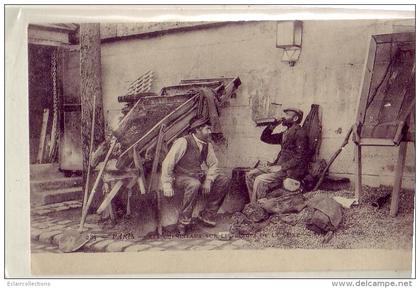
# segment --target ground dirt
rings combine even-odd
[[[269,219],[265,221],[262,229],[254,235],[248,235],[244,239],[250,242],[250,248],[259,248],[274,247],[284,249],[333,249],[411,249],[413,236],[414,202],[414,190],[402,190],[401,195],[398,215],[394,218],[389,215],[390,198],[379,210],[371,205],[378,198],[391,192],[391,188],[383,187],[375,188],[363,187],[360,204],[349,209],[343,209],[343,220],[338,229],[328,243],[322,243],[324,236],[316,234],[305,227],[305,219],[308,212],[306,208],[297,214],[289,214],[287,222],[280,219],[279,215],[272,214]],[[152,219],[146,219],[139,213],[134,213],[130,219],[120,218],[116,225],[105,222],[100,223],[104,232],[132,233],[136,239],[150,239],[156,237],[155,233],[144,234],[144,224]],[[225,214],[218,217],[218,225],[214,228],[209,228],[199,224],[195,218],[193,226],[188,231],[186,238],[215,238],[219,232],[229,231],[232,215]],[[325,195],[330,197],[339,196],[353,198],[353,190],[342,190],[336,191],[319,190],[314,192],[305,193],[304,197],[308,200],[318,195]],[[80,210],[72,210],[60,212],[65,219],[78,221],[80,217]],[[174,227],[165,227],[164,236],[177,237]],[[88,223],[91,222],[88,216]]]
[[[402,190],[401,195],[398,217],[390,217],[389,212],[390,200],[380,209],[373,207],[371,203],[378,198],[391,192],[391,188],[382,187],[376,188],[364,187],[361,197],[360,205],[347,209],[343,209],[343,220],[339,228],[333,235],[332,239],[326,244],[322,243],[324,236],[316,234],[310,230],[306,229],[304,220],[309,210],[305,209],[295,216],[298,220],[296,225],[289,225],[282,221],[273,221],[255,235],[247,238],[255,248],[269,247],[303,249],[335,248],[342,249],[362,249],[366,248],[375,249],[411,249],[413,236],[414,202],[414,191]],[[334,191],[328,191],[318,190],[318,191],[306,193],[305,198],[310,199],[316,195],[339,196],[353,198],[353,191],[346,190]]]

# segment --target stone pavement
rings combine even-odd
[[[72,201],[66,201],[64,202],[45,205],[39,206],[35,206],[31,207],[31,213],[34,215],[38,215],[40,216],[49,214],[55,212],[63,211],[72,209],[81,208],[82,206],[82,202],[80,201],[74,200]]]
[[[161,238],[150,239],[135,239],[134,235],[119,233],[110,229],[104,229],[98,224],[86,223],[84,226],[87,233],[94,237],[80,250],[83,252],[129,252],[152,251],[185,250],[231,250],[249,248],[249,242],[242,239],[233,239],[226,241],[218,240],[214,235],[198,235],[196,234],[184,237],[170,236],[165,236]],[[60,203],[61,205],[56,205],[53,207],[38,207],[32,211],[31,220],[31,248],[33,253],[62,253],[58,249],[58,243],[65,230],[70,229],[77,230],[79,225],[79,218],[70,219],[59,213],[63,211],[76,208],[77,203]],[[72,204],[74,208],[70,208]]]

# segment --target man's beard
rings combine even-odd
[[[294,121],[291,119],[284,119],[282,123],[283,126],[289,127],[293,125]]]
[[[195,134],[196,137],[202,141],[206,142],[210,142],[209,141],[211,138],[211,134],[207,135],[203,134],[199,133],[201,134],[196,133],[198,134]]]

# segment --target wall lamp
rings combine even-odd
[[[284,50],[283,55],[281,61],[288,62],[290,66],[294,66],[299,58],[301,51],[302,45],[303,23],[302,21],[295,20],[293,21],[277,21],[276,47]]]

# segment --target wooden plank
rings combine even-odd
[[[109,193],[107,193],[103,201],[97,210],[97,212],[95,213],[99,214],[103,212],[108,206],[119,191],[123,184],[123,181],[120,180],[116,182]]]
[[[103,164],[98,174],[89,196],[87,203],[82,208],[82,215],[80,224],[79,229],[79,231],[83,231],[83,226],[86,219],[89,208],[93,200],[93,198],[97,190],[98,189],[96,189],[100,182],[102,177],[102,175],[108,162],[109,158],[113,151],[115,147],[116,143],[116,139],[114,138],[111,143],[110,147],[105,158],[103,162]]]
[[[138,171],[126,171],[122,174],[116,175],[112,173],[104,173],[102,179],[104,182],[108,182],[122,180],[126,180],[132,178],[137,178],[137,174],[135,173]]]
[[[412,83],[414,84],[415,71],[414,64],[415,60],[413,56],[403,58],[402,56],[398,60],[403,62],[395,65],[395,69],[391,69],[390,74],[393,72],[392,77],[393,79],[388,88],[382,104],[381,106],[383,107],[380,112],[379,118],[379,122],[382,123],[390,121],[395,121],[398,117],[399,112],[400,112],[403,104],[406,100],[406,94],[412,90],[410,88]]]
[[[145,134],[131,145],[126,150],[121,153],[120,157],[124,156],[127,153],[134,147],[136,146],[139,151],[141,151],[144,145],[145,145],[155,137],[158,135],[160,128],[162,124],[168,125],[179,117],[183,115],[196,104],[198,98],[195,96],[190,99],[178,107],[171,113],[162,119],[155,125]]]
[[[159,124],[161,120],[167,117],[169,122],[174,120],[182,115],[189,110],[190,106],[194,106],[194,101],[190,102],[188,101],[194,98],[194,96],[186,101],[173,101],[172,97],[168,100],[164,100],[164,96],[159,99],[166,101],[167,104],[161,105],[157,102],[153,101],[150,105],[142,105],[143,101],[141,100],[131,109],[120,123],[117,129],[112,132],[120,142],[122,151],[130,150],[133,145],[136,145],[140,151],[142,147],[145,144],[158,134]],[[153,134],[151,138],[147,139],[143,144],[135,143],[144,136],[148,137],[149,131]],[[127,152],[123,152],[124,155]]]
[[[157,184],[157,177],[156,177],[158,165],[159,163],[160,153],[162,146],[164,137],[165,129],[165,124],[162,124],[162,125],[159,132],[158,141],[156,146],[155,153],[154,161],[153,161],[148,190],[149,193],[153,191],[156,188]]]
[[[403,135],[403,130],[406,124],[408,128],[405,134],[408,134],[410,129],[410,116],[412,116],[415,111],[415,98],[414,98],[405,110],[405,111],[401,116],[397,131],[393,141],[395,144],[399,145],[400,141],[406,136],[405,139],[409,135]],[[410,142],[414,142],[414,139],[413,141]]]
[[[178,135],[188,129],[190,120],[197,115],[197,109],[194,107],[187,112],[185,114],[174,121],[168,126],[167,126],[164,138],[164,142],[168,143],[172,142]],[[143,148],[140,152],[146,151],[151,149],[155,146],[157,141],[156,137],[150,141],[150,142],[143,146]]]
[[[182,135],[187,133],[189,127],[187,124],[186,126],[177,131],[177,133],[175,134],[167,140],[164,141],[167,151],[165,154],[166,155],[169,150],[169,145],[178,138]],[[153,156],[149,156],[152,154],[152,149],[153,149],[156,142],[151,141],[153,142],[151,146],[145,146],[145,149],[143,149],[145,152],[145,158],[148,159],[153,159]]]
[[[405,164],[406,155],[407,147],[407,142],[401,142],[399,146],[399,151],[397,163],[395,171],[394,182],[392,194],[391,198],[390,213],[391,216],[394,217],[397,215],[398,211],[399,202],[401,186],[402,182],[403,175],[403,171]]]
[[[44,109],[43,114],[43,118],[40,136],[39,146],[38,150],[37,159],[37,163],[41,163],[43,162],[45,147],[46,135],[49,116],[49,109]]]
[[[130,202],[132,195],[132,189],[128,189],[127,200],[126,216],[131,216],[131,202],[130,204],[131,200]]]
[[[157,145],[156,146],[155,157],[153,162],[148,191],[150,192],[154,191],[156,192],[157,202],[157,209],[156,213],[157,219],[158,235],[162,235],[161,211],[161,193],[159,188],[158,190],[158,179],[157,170],[159,162],[160,154],[163,142],[165,128],[165,124],[163,124],[160,128]]]
[[[69,44],[69,33],[64,31],[57,31],[41,29],[32,26],[32,27],[27,30],[28,34],[28,42],[31,44],[42,45],[55,46],[59,46]]]
[[[193,83],[181,84],[172,86],[168,86],[161,89],[160,94],[162,96],[173,95],[182,93],[186,93],[188,91],[200,88],[205,88],[203,87],[212,88],[216,88],[222,84],[218,81],[213,81],[215,82],[209,82]]]
[[[132,189],[137,182],[137,178],[139,177],[132,177],[130,181],[127,185],[127,187],[126,185],[127,189]]]
[[[365,146],[395,146],[395,144],[392,139],[371,138],[361,138],[360,141],[360,145]]]
[[[359,91],[359,97],[358,110],[356,116],[356,122],[363,123],[364,121],[366,111],[366,107],[370,90],[374,64],[376,49],[376,45],[375,38],[371,37],[369,42],[369,46],[367,51],[367,55],[366,55],[364,68],[363,77]]]
[[[377,45],[375,55],[374,64],[370,87],[368,94],[368,100],[366,104],[365,119],[361,132],[361,137],[372,137],[371,135],[373,131],[379,123],[378,119],[386,93],[383,93],[385,87],[391,75],[391,71],[396,60],[394,56],[395,52],[391,44],[386,44],[384,45]]]
[[[385,35],[373,36],[375,44],[371,43],[371,48],[375,46],[375,51],[367,55],[370,59],[366,65],[366,70],[371,70],[369,62],[374,61],[373,75],[371,75],[369,91],[362,92],[360,96],[357,121],[364,124],[360,133],[362,138],[396,139],[395,134],[398,131],[398,123],[394,123],[397,119],[399,113],[404,110],[410,100],[409,92],[414,91],[414,85],[409,84],[415,72],[413,55],[415,54],[413,42],[403,42],[409,40],[408,33],[394,33]],[[367,85],[367,79],[365,76],[364,84]]]
[[[131,93],[126,95],[120,96],[117,97],[119,103],[120,102],[130,102],[128,103],[137,102],[140,98],[145,97],[154,97],[158,96],[156,93],[152,92],[142,92],[138,93],[134,93],[136,94]]]
[[[356,203],[359,203],[360,197],[362,190],[362,156],[361,158],[362,150],[362,146],[356,144],[355,147],[355,159],[356,163],[355,180],[355,195]]]
[[[145,177],[144,175],[143,162],[135,146],[133,149],[133,157],[135,166],[138,170],[138,176],[137,181],[140,193],[142,194],[146,194]]]
[[[405,42],[415,42],[415,32],[402,32],[400,33],[384,34],[374,35],[372,36],[378,44],[386,43]]]
[[[110,205],[108,205],[107,209],[111,220],[114,224],[115,222],[115,214],[113,210],[112,204]]]
[[[84,183],[86,180],[86,173],[89,163],[90,138],[92,123],[92,119],[95,119],[94,126],[95,131],[94,136],[93,147],[96,147],[105,140],[105,126],[103,110],[101,79],[101,56],[100,23],[80,23],[80,83],[81,105],[81,120],[82,142],[83,159]],[[95,117],[93,118],[91,113],[95,113]]]
[[[139,101],[139,105],[142,105],[143,109],[148,109],[152,108],[154,106],[170,104],[178,103],[180,104],[184,103],[189,100],[192,96],[189,94],[178,94],[180,95],[166,96],[158,96],[142,97],[140,103]]]
[[[102,192],[104,198],[105,196],[109,194],[110,190],[109,186],[111,182],[105,182],[105,180],[102,186]],[[107,208],[103,213],[103,218],[105,218],[110,217],[109,212],[109,211]]]
[[[180,84],[185,84],[200,83],[207,82],[205,83],[212,82],[218,82],[223,83],[226,85],[234,79],[235,78],[200,78],[196,79],[184,79],[180,81]]]
[[[138,98],[132,106],[131,105],[131,99],[129,104],[131,107],[129,111],[120,122],[117,130],[113,132],[117,137],[121,130],[126,130],[125,127],[130,120],[132,118],[136,116],[135,114],[141,113],[141,112],[146,110],[151,109],[159,105],[180,104],[185,102],[194,96],[194,95],[184,93],[170,96],[141,96],[144,94],[143,93],[131,95],[121,96],[118,97],[132,97],[132,100]]]

